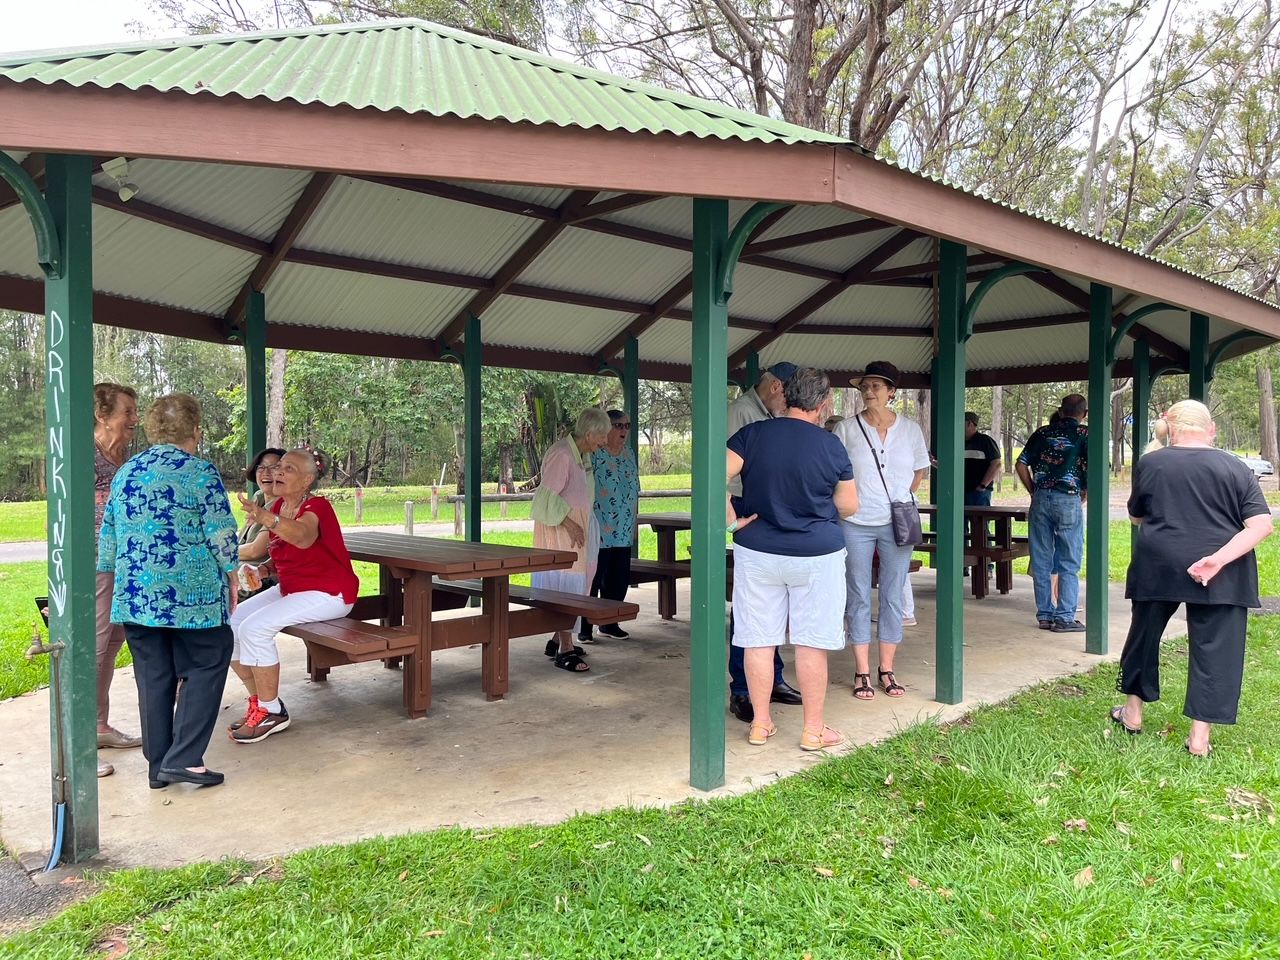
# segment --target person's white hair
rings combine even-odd
[[[1214,427],[1210,411],[1206,405],[1194,399],[1186,399],[1173,404],[1166,413],[1164,418],[1168,425],[1171,443],[1177,443],[1178,435],[1184,432],[1212,433]]]
[[[586,407],[577,417],[572,432],[575,439],[581,439],[591,433],[607,436],[612,428],[611,420],[606,412],[598,407]]]

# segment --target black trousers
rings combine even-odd
[[[625,599],[629,586],[631,551],[630,545],[620,547],[603,547],[599,549],[596,572],[589,592],[590,596],[620,601]],[[580,633],[586,635],[590,633],[590,623],[583,618],[580,625]]]
[[[1242,683],[1248,610],[1244,607],[1217,604],[1209,605],[1187,603],[1189,665],[1184,714],[1191,719],[1217,724],[1235,724]],[[1160,637],[1180,603],[1170,601],[1136,601],[1132,602],[1131,626],[1121,656],[1121,672],[1118,688],[1121,693],[1138,696],[1146,703],[1160,699],[1159,672]]]
[[[164,628],[125,624],[126,640],[134,661],[135,679],[138,689],[144,755],[149,763],[149,779],[156,780],[161,768],[200,767],[218,717],[232,651],[233,635],[228,625],[205,629]],[[180,678],[183,682],[181,696],[175,699]]]

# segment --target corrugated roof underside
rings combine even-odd
[[[758,141],[846,143],[840,138],[583,68],[424,22],[383,23],[366,27],[190,41],[177,44],[160,43],[81,55],[56,53],[0,67],[0,75],[16,81],[180,92],[195,95],[297,102],[432,115],[657,134]]]
[[[484,343],[505,346],[518,346],[542,350],[586,354],[588,344],[601,344],[632,319],[630,314],[518,297],[504,296],[498,298],[484,313],[481,319],[481,335]]]
[[[286,263],[278,269],[266,289],[268,322],[419,337],[434,336],[465,304],[474,291],[404,280]]]
[[[850,334],[837,337],[799,334],[792,333],[783,336],[761,352],[761,367],[783,360],[827,370],[860,370],[872,359],[890,360],[903,371],[928,374],[931,365],[932,343],[930,337],[869,337]]]
[[[579,293],[618,298],[647,306],[656,300],[669,288],[686,276],[690,270],[690,256],[685,252],[667,247],[643,243],[589,231],[570,228],[559,235],[521,274],[519,283]]]
[[[297,247],[378,262],[404,264],[482,278],[489,277],[539,225],[538,220],[469,204],[464,204],[342,176],[333,186],[298,238]],[[461,236],[467,236],[467,243],[458,242]]]

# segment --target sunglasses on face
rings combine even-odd
[[[631,430],[631,422],[620,422],[612,424],[614,429],[625,430]]]

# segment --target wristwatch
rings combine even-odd
[[[271,530],[275,530],[279,525],[281,521],[282,517],[278,514],[274,514],[275,521],[270,528]]]

